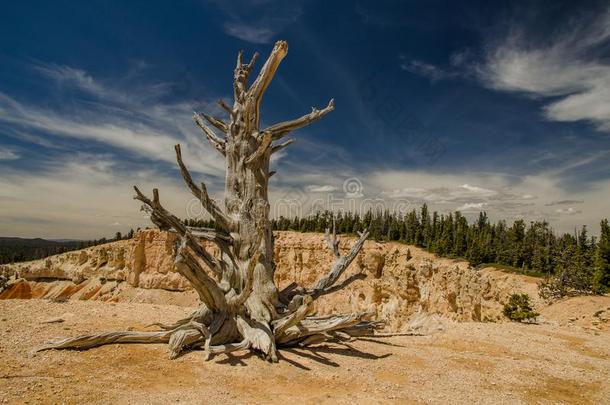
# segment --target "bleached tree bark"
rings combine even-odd
[[[270,176],[269,165],[272,154],[288,146],[293,140],[280,142],[286,135],[323,117],[334,109],[333,99],[322,109],[313,108],[311,112],[296,119],[260,129],[260,108],[263,96],[288,48],[287,42],[278,41],[251,85],[249,79],[258,56],[254,55],[248,63],[244,63],[242,51],[238,54],[233,83],[234,101],[232,107],[219,100],[220,105],[227,113],[228,121],[197,112],[193,118],[212,146],[226,158],[226,177],[224,206],[220,206],[210,197],[204,184],[195,182],[183,160],[180,145],[175,146],[177,162],[186,185],[216,222],[216,229],[188,227],[163,207],[158,190],[154,188],[151,200],[135,186],[136,198],[143,203],[143,209],[150,214],[151,221],[161,229],[177,233],[180,237],[176,249],[175,267],[192,285],[201,300],[201,307],[188,317],[172,325],[156,325],[163,330],[156,332],[110,332],[71,338],[49,343],[40,349],[84,349],[111,343],[169,343],[171,358],[177,357],[185,348],[203,347],[207,358],[216,354],[248,349],[255,350],[271,361],[278,361],[277,346],[307,345],[329,340],[345,340],[354,336],[371,335],[382,323],[365,320],[371,315],[366,313],[341,314],[323,317],[311,317],[314,301],[319,297],[337,290],[336,282],[360,251],[368,235],[366,230],[346,255],[340,255],[334,227],[326,232],[327,242],[336,259],[328,274],[311,287],[301,287],[294,284],[279,292],[274,282],[273,237],[269,221],[268,185]],[[214,241],[222,254],[216,258],[201,245],[201,240]]]

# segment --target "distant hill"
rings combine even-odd
[[[40,259],[57,254],[107,243],[119,240],[132,238],[135,230],[131,229],[127,234],[123,235],[118,231],[113,239],[102,238],[94,240],[54,239],[53,240],[38,238],[0,237],[0,264],[20,262]]]
[[[86,242],[71,240],[56,241],[39,238],[0,237],[0,264],[40,259],[52,255],[84,247]]]

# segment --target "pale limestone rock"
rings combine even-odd
[[[406,330],[428,321],[422,328],[428,330],[434,329],[437,322],[435,317],[457,321],[501,320],[502,305],[513,292],[526,292],[531,296],[535,305],[541,306],[535,279],[506,273],[491,269],[475,270],[464,261],[440,258],[415,247],[396,243],[381,243],[367,241],[358,257],[338,282],[358,273],[364,273],[368,277],[353,282],[344,289],[316,300],[316,310],[320,314],[374,310],[378,318],[387,320],[389,330]],[[1,266],[0,273],[15,280],[5,291],[0,293],[0,298],[90,299],[196,305],[196,296],[185,279],[176,272],[173,262],[174,235],[156,230],[145,230],[135,234],[134,239],[115,242],[50,257],[44,260]],[[277,232],[275,242],[276,282],[281,289],[293,281],[308,287],[325,274],[334,258],[325,245],[323,235],[291,232]],[[341,238],[340,251],[346,251],[352,242],[347,238]],[[407,250],[411,251],[412,259],[407,261]],[[219,254],[211,245],[208,250]]]

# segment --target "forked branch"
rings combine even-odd
[[[223,121],[222,120],[204,113],[199,113],[201,114],[199,115],[204,117],[206,121],[225,134],[228,133],[228,128],[229,130],[228,124]]]
[[[233,110],[224,100],[220,99],[217,102],[218,105],[224,110],[232,117],[234,115],[234,111]]]
[[[294,120],[282,122],[271,126],[264,130],[273,133],[273,140],[278,140],[280,139],[290,132],[308,125],[320,119],[329,113],[334,110],[334,99],[331,99],[326,107],[322,109],[318,109],[313,106],[311,113],[302,116]]]
[[[210,310],[216,311],[225,310],[227,303],[224,294],[216,282],[210,277],[206,273],[199,265],[194,257],[187,251],[188,237],[183,237],[181,242],[177,247],[175,259],[176,268],[191,284],[198,294],[201,300]]]
[[[152,200],[147,197],[134,185],[135,194],[134,199],[140,200],[152,210],[151,218],[154,216],[158,222],[168,229],[172,229],[185,238],[188,245],[195,254],[203,260],[206,265],[214,272],[221,274],[223,270],[223,266],[221,262],[210,254],[206,250],[188,230],[181,220],[169,212],[161,205],[157,188],[153,190],[154,199]]]
[[[279,144],[273,145],[271,151],[272,154],[278,152],[291,144],[295,142],[295,139],[291,139]]]
[[[178,143],[175,147],[177,161],[181,171],[182,177],[193,195],[200,200],[202,205],[220,226],[229,233],[234,227],[234,221],[226,215],[208,194],[204,183],[201,183],[201,187],[198,187],[194,182],[182,159],[181,149]]]
[[[271,144],[272,138],[272,134],[269,132],[263,132],[261,139],[257,148],[245,161],[246,164],[251,164],[257,161],[262,158]]]
[[[222,139],[217,136],[212,129],[207,126],[201,117],[201,115],[195,112],[193,117],[198,127],[203,131],[211,145],[219,152],[224,156],[226,155],[226,142]]]
[[[229,233],[225,231],[211,228],[187,226],[187,228],[191,233],[192,235],[201,239],[213,242],[230,244],[232,243],[232,239]]]
[[[254,109],[254,113],[256,118],[256,127],[258,129],[260,105],[264,93],[271,82],[279,65],[288,52],[288,44],[284,41],[277,41],[270,55],[252,85],[248,91],[248,95],[249,101]]]
[[[338,279],[349,266],[355,258],[361,249],[369,234],[367,230],[359,234],[359,238],[350,249],[346,255],[341,256],[339,252],[338,244],[334,230],[332,239],[329,235],[329,231],[327,229],[327,243],[336,257],[329,274],[319,280],[312,289],[308,290],[308,294],[312,295],[314,299],[322,295],[324,295],[334,291],[333,286]]]

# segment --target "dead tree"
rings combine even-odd
[[[352,339],[356,336],[373,335],[382,323],[368,320],[371,314],[357,313],[322,316],[312,316],[314,300],[345,285],[334,285],[360,251],[368,235],[365,230],[346,255],[341,254],[335,232],[326,231],[326,239],[335,259],[330,272],[311,287],[301,287],[293,284],[280,292],[274,282],[273,237],[269,220],[268,183],[272,174],[269,170],[271,156],[292,143],[292,139],[285,140],[287,135],[320,119],[335,108],[332,99],[324,109],[312,108],[311,112],[296,119],[260,128],[260,108],[263,96],[288,48],[287,42],[278,41],[251,86],[249,80],[258,55],[254,54],[249,63],[244,63],[242,51],[238,54],[233,83],[234,102],[232,107],[221,100],[219,104],[229,117],[226,121],[203,113],[195,113],[194,120],[212,145],[226,160],[226,177],[224,207],[219,206],[209,195],[204,184],[195,182],[183,161],[180,145],[175,146],[177,162],[186,185],[215,221],[216,229],[189,227],[163,207],[158,190],[154,188],[151,199],[135,187],[136,199],[142,202],[153,223],[163,230],[174,232],[179,236],[175,259],[176,268],[190,283],[199,296],[202,304],[192,315],[171,325],[156,325],[162,330],[151,332],[125,331],[95,334],[51,342],[40,349],[85,349],[110,343],[168,343],[172,359],[186,349],[202,347],[207,358],[216,354],[248,349],[257,351],[272,362],[278,361],[277,347],[304,346],[330,340]],[[214,243],[221,253],[219,257],[211,254],[202,244],[202,239]]]

